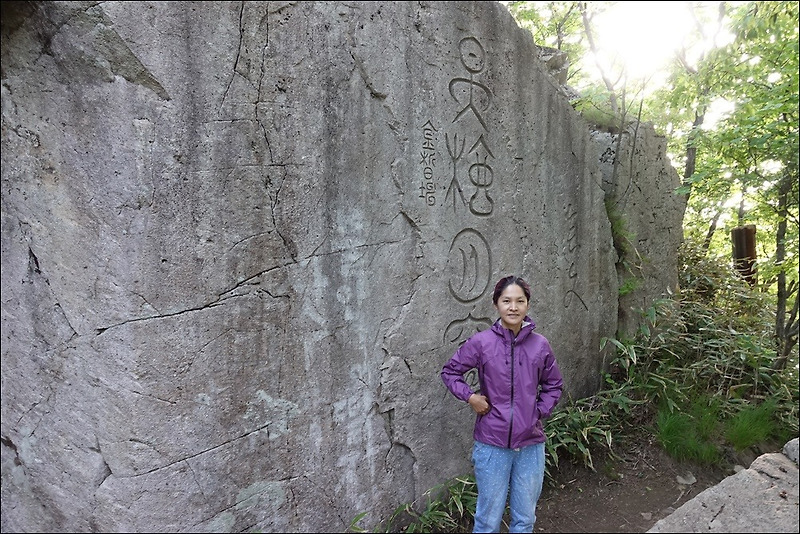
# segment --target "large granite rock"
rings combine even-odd
[[[705,490],[654,525],[647,533],[706,533],[710,532],[727,533],[755,532],[766,533],[796,533],[800,524],[800,495],[798,491],[798,437],[786,443],[782,452],[762,454],[750,466],[724,479],[718,484]]]
[[[445,479],[469,471],[472,414],[445,391],[437,373],[461,341],[494,319],[490,290],[496,278],[513,272],[528,277],[534,289],[531,315],[554,346],[571,397],[594,393],[603,363],[599,340],[616,332],[618,283],[596,144],[538,59],[534,43],[497,2],[2,2],[2,527],[3,531],[342,531],[360,511],[374,522]]]

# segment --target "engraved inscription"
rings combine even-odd
[[[468,218],[452,240],[447,259],[448,286],[453,299],[462,304],[473,303],[485,295],[492,277],[492,251],[486,238],[470,224],[469,217],[484,218],[493,215],[495,202],[491,192],[496,183],[495,168],[491,161],[495,159],[490,140],[485,136],[489,133],[488,112],[494,100],[493,91],[481,78],[487,67],[487,51],[477,38],[468,35],[459,42],[458,49],[463,74],[449,79],[448,90],[455,104],[451,124],[443,124],[444,138],[452,174],[444,191],[443,209],[453,210],[453,215],[463,215]],[[444,331],[444,342],[463,341],[478,330],[491,327],[491,318],[473,316],[474,308],[466,317],[452,321]],[[423,126],[424,140],[433,141],[438,130],[428,120],[429,132]],[[425,147],[436,158],[436,145]],[[473,373],[469,383],[477,385],[477,375]],[[426,177],[423,171],[423,194]],[[423,157],[423,166],[428,163]]]
[[[577,224],[577,211],[570,203],[564,208],[566,212],[566,218],[569,222],[567,242],[566,248],[571,261],[568,270],[568,276],[570,287],[565,294],[563,300],[564,307],[568,308],[572,302],[573,298],[577,298],[588,312],[588,307],[579,294],[575,291],[578,281],[578,270],[576,262],[576,251],[578,247]]]
[[[493,179],[493,172],[491,166],[486,164],[486,158],[485,156],[482,163],[477,155],[477,162],[471,165],[468,172],[471,181],[477,188],[475,192],[470,199],[470,211],[474,214],[480,216],[486,216],[492,213],[494,202],[487,190],[492,183]]]
[[[485,135],[489,130],[486,114],[490,107],[494,96],[490,87],[475,78],[486,70],[487,53],[480,41],[472,36],[461,39],[459,43],[460,62],[467,75],[453,77],[448,84],[449,93],[459,106],[452,121],[452,131],[444,131],[445,142],[452,170],[452,175],[447,186],[436,186],[436,166],[439,155],[437,144],[439,129],[430,118],[422,127],[422,144],[420,152],[421,177],[418,196],[429,207],[436,207],[439,192],[444,192],[444,199],[439,205],[447,209],[452,208],[455,215],[463,208],[474,216],[487,217],[494,212],[494,200],[489,190],[495,182],[495,173],[490,160],[496,158]],[[476,121],[466,120],[471,115]]]
[[[491,274],[491,252],[487,241],[479,232],[468,227],[457,234],[452,243],[448,257],[448,264],[450,276],[449,285],[451,293],[456,300],[465,303],[471,302],[482,296],[488,285]]]
[[[488,318],[475,318],[471,313],[465,318],[452,321],[445,330],[444,335],[444,340],[451,343],[464,341],[473,334],[483,329],[490,327],[492,323]]]
[[[445,197],[445,202],[452,196],[454,214],[456,212],[457,200],[460,198],[462,206],[466,206],[467,204],[463,191],[458,181],[457,174],[457,162],[463,153],[465,141],[462,137],[460,148],[458,145],[458,133],[453,135],[453,146],[451,147],[449,134],[445,134],[446,146],[451,159],[453,170],[453,175]]]
[[[458,46],[461,65],[466,71],[464,75],[453,77],[448,84],[449,93],[458,106],[450,126],[451,131],[445,133],[445,142],[452,167],[452,175],[445,196],[443,207],[449,210],[451,205],[454,215],[461,211],[469,216],[482,218],[491,216],[494,210],[494,202],[490,190],[496,180],[490,159],[496,158],[485,135],[488,131],[487,114],[493,100],[493,93],[489,86],[481,82],[478,77],[486,70],[487,53],[480,41],[474,37],[469,36],[461,39]],[[448,256],[449,289],[454,299],[462,303],[471,303],[485,295],[492,275],[492,258],[490,246],[484,236],[467,222],[452,240]],[[471,312],[466,318],[453,321],[445,331],[445,339],[450,341],[463,340],[482,327],[492,326],[489,318],[474,318]]]
[[[423,141],[420,153],[420,163],[422,166],[422,177],[419,197],[425,199],[426,206],[434,206],[436,203],[436,191],[434,175],[434,170],[436,163],[437,154],[436,149],[436,134],[438,130],[429,119],[423,126]]]
[[[445,133],[453,171],[453,175],[445,196],[445,202],[449,208],[451,203],[455,214],[458,210],[460,198],[462,206],[466,206],[471,214],[480,217],[486,217],[492,214],[494,207],[494,201],[488,190],[494,182],[494,172],[488,160],[495,157],[484,134],[489,131],[486,114],[492,102],[493,94],[490,88],[475,78],[485,70],[487,56],[486,51],[478,39],[470,36],[462,39],[459,44],[460,61],[468,76],[452,78],[448,85],[450,95],[461,107],[451,122],[462,128],[460,146],[458,142],[459,133],[452,133],[453,144],[449,143],[451,136]],[[463,156],[466,139],[470,134],[478,136],[467,153],[475,156],[475,162],[464,169],[459,169],[459,162]],[[462,183],[466,183],[467,177],[475,188],[466,200]],[[473,116],[481,127],[475,133],[475,123],[464,122],[467,116]],[[467,172],[463,182],[459,181],[459,172]]]
[[[490,107],[492,95],[491,90],[485,85],[475,80],[474,75],[483,71],[485,64],[485,50],[479,41],[473,37],[466,37],[461,41],[459,46],[462,64],[469,73],[469,78],[456,77],[449,82],[449,90],[452,97],[459,103],[464,104],[464,108],[457,114],[453,121],[454,123],[468,112],[472,112],[485,130],[488,128],[482,114]]]

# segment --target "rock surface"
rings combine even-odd
[[[2,2],[2,531],[342,531],[360,511],[381,519],[445,479],[469,471],[472,414],[446,392],[437,374],[459,343],[494,319],[490,296],[493,281],[510,272],[527,276],[533,288],[531,315],[552,343],[572,397],[594,393],[603,363],[600,340],[618,330],[618,280],[599,158],[603,151],[540,62],[530,35],[496,2]],[[650,202],[664,205],[678,176],[657,154],[643,157],[648,167],[628,169],[645,191],[667,183]],[[654,264],[675,254],[675,234],[652,247]],[[674,210],[669,225],[680,225],[682,209]],[[653,286],[668,287],[674,272]]]
[[[782,453],[772,453],[759,456],[748,468],[726,478],[716,485],[707,489],[654,525],[648,532],[654,533],[669,532],[717,532],[736,533],[743,532],[796,533],[800,524],[800,496],[798,490],[798,437],[786,444]]]

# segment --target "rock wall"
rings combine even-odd
[[[667,143],[665,137],[657,135],[652,125],[647,123],[631,123],[624,131],[613,134],[594,130],[591,135],[598,149],[608,215],[612,221],[619,287],[618,326],[618,338],[632,338],[643,321],[643,314],[659,298],[676,293],[678,286],[679,259],[678,252],[683,240],[682,218],[686,207],[686,196],[674,193],[680,184],[678,173],[666,159]]]
[[[343,531],[360,511],[375,522],[449,477],[468,472],[473,418],[468,407],[451,397],[438,378],[441,367],[463,339],[494,320],[490,289],[497,278],[514,272],[529,278],[533,291],[531,315],[553,344],[571,397],[592,394],[599,386],[600,339],[617,331],[617,275],[596,144],[539,60],[531,38],[497,2],[2,2],[2,531]]]

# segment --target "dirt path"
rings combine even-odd
[[[561,533],[607,532],[644,533],[658,521],[707,488],[713,486],[732,473],[719,468],[704,467],[676,461],[649,440],[628,444],[626,448],[616,452],[622,459],[615,462],[600,459],[595,471],[576,465],[562,464],[556,474],[556,486],[549,486],[547,480],[537,507],[535,531]],[[748,458],[742,458],[743,465],[749,465]]]

